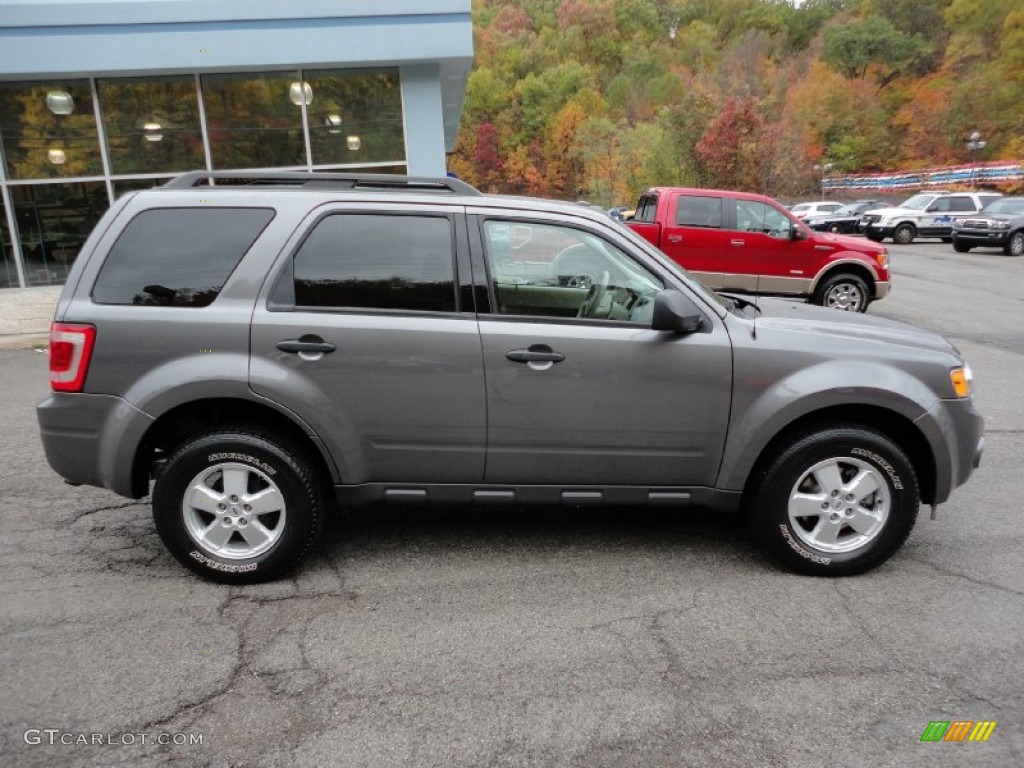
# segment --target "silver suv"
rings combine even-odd
[[[945,242],[951,242],[953,224],[955,220],[978,212],[987,205],[1001,197],[1001,193],[963,193],[931,192],[914,195],[896,207],[875,208],[864,213],[858,225],[858,231],[873,241],[880,242],[886,238],[892,238],[893,242],[904,245],[912,243],[916,237],[940,238]]]
[[[942,503],[980,462],[983,426],[971,396],[971,373],[955,348],[934,333],[876,318],[776,300],[749,301],[713,293],[639,236],[600,213],[573,204],[483,195],[458,180],[300,173],[195,173],[116,201],[86,242],[59,301],[50,343],[51,394],[37,408],[49,464],[70,483],[103,486],[132,499],[151,493],[156,528],[170,552],[188,568],[212,580],[237,583],[274,579],[290,570],[313,544],[332,501],[347,506],[378,502],[702,507],[747,514],[768,550],[796,571],[819,575],[851,575],[879,565],[901,546],[915,522],[920,502]]]

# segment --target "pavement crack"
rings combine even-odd
[[[851,604],[849,596],[841,590],[839,584],[834,581],[830,584],[836,593],[840,598],[840,606],[851,618],[865,636],[869,639],[876,643],[880,642],[879,638],[874,634],[862,616],[855,610]]]
[[[958,571],[942,567],[931,562],[912,555],[904,555],[909,559],[932,569],[944,575],[960,578],[973,584],[989,587],[998,591],[1015,595],[1020,597],[1024,597],[1024,591],[1018,590],[993,582],[973,577]]]
[[[131,507],[145,505],[145,501],[133,500],[122,504],[112,505],[106,505],[81,511],[74,515],[71,520],[62,524],[58,527],[64,528],[72,526],[80,520],[88,516],[107,511],[114,511]]]

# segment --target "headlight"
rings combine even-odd
[[[972,373],[969,366],[965,365],[961,367],[952,369],[950,372],[951,383],[956,397],[962,398],[966,398],[970,396],[972,387]]]
[[[957,229],[963,228],[963,224],[962,220],[954,220],[952,223],[952,228]]]
[[[999,221],[994,220],[989,222],[990,229],[997,230],[1003,230],[1011,228],[1010,222],[1004,221],[999,220]]]

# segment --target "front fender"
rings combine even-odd
[[[798,370],[775,381],[773,385],[765,387],[756,375],[750,375],[746,382],[737,376],[736,396],[717,487],[728,490],[742,490],[756,462],[772,439],[797,420],[823,410],[867,406],[898,414],[913,423],[926,415],[939,398],[925,384],[907,373],[883,364],[829,360]],[[925,429],[925,436],[935,453],[936,430]],[[834,382],[844,382],[842,387],[833,386]]]

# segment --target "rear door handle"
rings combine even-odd
[[[515,349],[506,353],[506,358],[514,362],[525,363],[541,362],[556,363],[565,360],[565,355],[561,353],[553,351],[545,345],[534,345],[527,349]]]
[[[745,244],[745,240],[741,239],[733,239],[730,241],[733,246],[744,246]]]
[[[276,346],[280,351],[295,353],[329,353],[335,351],[336,347],[334,344],[324,341],[321,337],[314,335],[304,335],[298,339],[288,339],[278,342]]]

